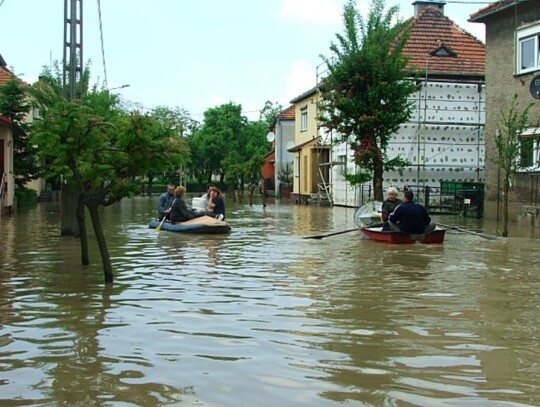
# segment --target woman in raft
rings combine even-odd
[[[183,197],[186,191],[185,187],[180,186],[175,189],[174,194],[175,197],[171,207],[170,216],[170,220],[172,224],[180,222],[184,222],[192,219],[200,217],[206,214],[203,212],[199,213],[193,210],[188,209],[184,200],[183,201]]]

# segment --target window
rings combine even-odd
[[[538,171],[540,168],[540,138],[539,129],[530,128],[524,131],[522,135],[523,136],[520,147],[520,154],[518,166],[521,172]]]
[[[521,74],[531,72],[540,69],[540,26],[537,25],[517,32],[517,65],[516,73]]]
[[[308,127],[308,114],[307,107],[305,107],[300,110],[301,116],[301,131],[307,131]]]
[[[346,175],[347,171],[347,156],[345,155],[338,155],[337,160],[338,170],[338,174],[343,177]]]

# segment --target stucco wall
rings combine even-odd
[[[318,137],[317,112],[317,104],[318,96],[316,92],[308,95],[303,99],[294,101],[295,107],[295,145],[299,145],[305,143]],[[313,189],[314,179],[313,168],[316,164],[311,145],[307,146],[295,154],[296,158],[295,163],[295,172],[293,184],[293,193],[307,196],[317,191]],[[302,113],[303,109],[307,109],[307,129],[302,131]]]

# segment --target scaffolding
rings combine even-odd
[[[333,197],[331,177],[332,175],[332,150],[333,144],[332,131],[321,134],[321,131],[319,123],[319,105],[321,97],[320,86],[321,79],[328,70],[326,68],[323,62],[316,67],[316,89],[317,95],[316,118],[316,127],[317,135],[319,138],[319,144],[317,147],[317,153],[316,157],[317,173],[319,179],[317,183],[317,203],[320,205],[327,202],[331,207],[333,204]],[[327,149],[324,147],[328,147],[328,154],[321,154]],[[320,70],[322,66],[324,69]]]

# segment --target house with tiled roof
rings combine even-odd
[[[410,25],[410,35],[403,52],[410,57],[409,65],[417,74],[418,91],[412,95],[413,113],[410,120],[402,125],[389,141],[387,152],[389,159],[399,155],[413,164],[399,171],[384,172],[384,188],[394,186],[401,190],[406,186],[413,190],[418,200],[434,210],[443,208],[450,209],[458,207],[462,202],[456,202],[462,189],[478,188],[478,194],[472,200],[480,200],[484,177],[485,65],[485,47],[482,42],[458,26],[444,14],[445,1],[423,0],[414,2],[414,16],[406,22]],[[371,183],[354,187],[350,186],[345,179],[345,173],[356,173],[352,152],[345,143],[332,143],[331,178],[333,201],[335,205],[360,206],[366,201],[373,199]],[[481,216],[481,208],[475,213]],[[471,202],[478,206],[482,202]]]
[[[490,158],[498,154],[493,136],[501,125],[501,112],[508,111],[516,94],[520,110],[533,103],[529,113],[530,126],[522,136],[520,167],[513,178],[508,196],[509,200],[509,220],[530,218],[540,225],[540,131],[533,126],[540,116],[540,2],[536,0],[504,0],[494,2],[472,14],[469,21],[484,24],[486,29],[486,135],[486,166],[485,179],[486,189],[485,194],[488,217],[499,219],[502,199],[499,168]]]
[[[331,144],[326,136],[325,129],[320,127],[318,123],[318,117],[319,91],[317,85],[291,100],[295,108],[295,130],[294,143],[287,151],[294,155],[293,174],[293,189],[290,198],[296,203],[308,203],[312,201],[319,202],[324,197],[325,202],[331,201],[330,192],[330,169],[329,162],[331,154]]]

